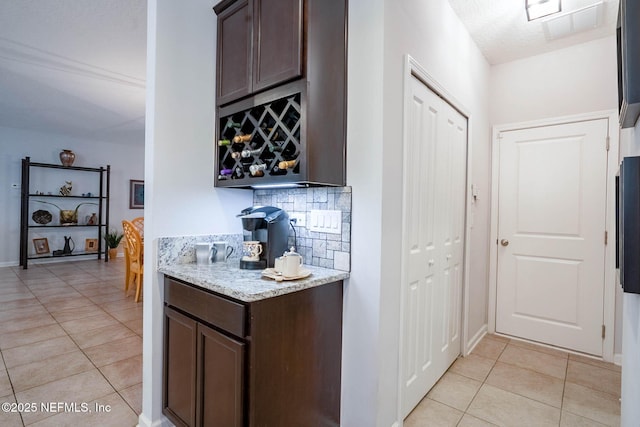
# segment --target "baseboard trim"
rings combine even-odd
[[[615,365],[622,366],[622,356],[624,356],[620,353],[615,353],[617,354],[614,354],[613,362]]]
[[[137,427],[173,427],[173,425],[165,416],[161,416],[161,418],[154,421],[152,421],[143,413],[139,415]]]
[[[488,325],[484,324],[470,340],[466,343],[465,348],[463,352],[463,356],[466,356],[470,354],[476,346],[488,332]]]

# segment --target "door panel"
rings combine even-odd
[[[466,119],[416,79],[412,79],[412,96],[407,101],[407,124],[404,151],[403,223],[403,313],[402,358],[403,368],[402,409],[405,416],[413,409],[457,357],[460,351],[460,328],[464,231],[466,166]]]
[[[602,356],[601,326],[603,322],[605,205],[606,201],[606,139],[608,126],[606,119],[504,132],[500,141],[499,213],[499,240],[509,241],[507,246],[498,245],[498,269],[496,330],[502,333]]]
[[[232,427],[239,427],[243,426],[244,358],[244,344],[226,336],[202,324],[198,324],[198,368],[200,373],[199,394],[197,413],[197,425],[204,426],[211,426],[216,425]]]

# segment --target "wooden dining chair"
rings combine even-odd
[[[137,217],[131,220],[131,223],[135,226],[139,233],[143,241],[144,241],[144,218],[142,215],[141,217]]]
[[[125,292],[127,292],[132,277],[136,286],[135,302],[139,303],[143,280],[143,252],[142,239],[136,227],[132,222],[123,219],[122,223],[126,241],[125,251],[127,264],[125,274]]]

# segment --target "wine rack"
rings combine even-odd
[[[301,172],[305,166],[301,140],[302,116],[302,92],[297,92],[257,105],[234,112],[230,111],[219,119],[217,149],[217,186],[248,186],[281,182],[296,182],[302,179]]]

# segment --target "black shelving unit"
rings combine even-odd
[[[65,166],[45,163],[31,162],[30,157],[25,157],[22,161],[21,196],[20,247],[20,264],[24,269],[28,269],[28,261],[55,258],[86,256],[95,256],[100,260],[104,253],[104,260],[108,263],[108,252],[106,247],[103,243],[103,235],[109,228],[110,166],[96,168],[73,166]],[[52,169],[62,169],[66,171],[72,171],[73,175],[96,174],[91,178],[99,180],[99,191],[97,195],[87,196],[33,193],[30,185],[31,181],[32,170],[37,168]],[[46,254],[35,254],[29,252],[30,237],[35,229],[40,234],[50,229],[79,229],[86,230],[89,238],[97,237],[97,252],[87,252],[75,249],[71,254],[61,255],[55,255],[51,252]],[[33,209],[33,196],[43,201],[67,206],[69,201],[93,203],[98,205],[97,224],[36,224],[30,221],[30,214]]]

